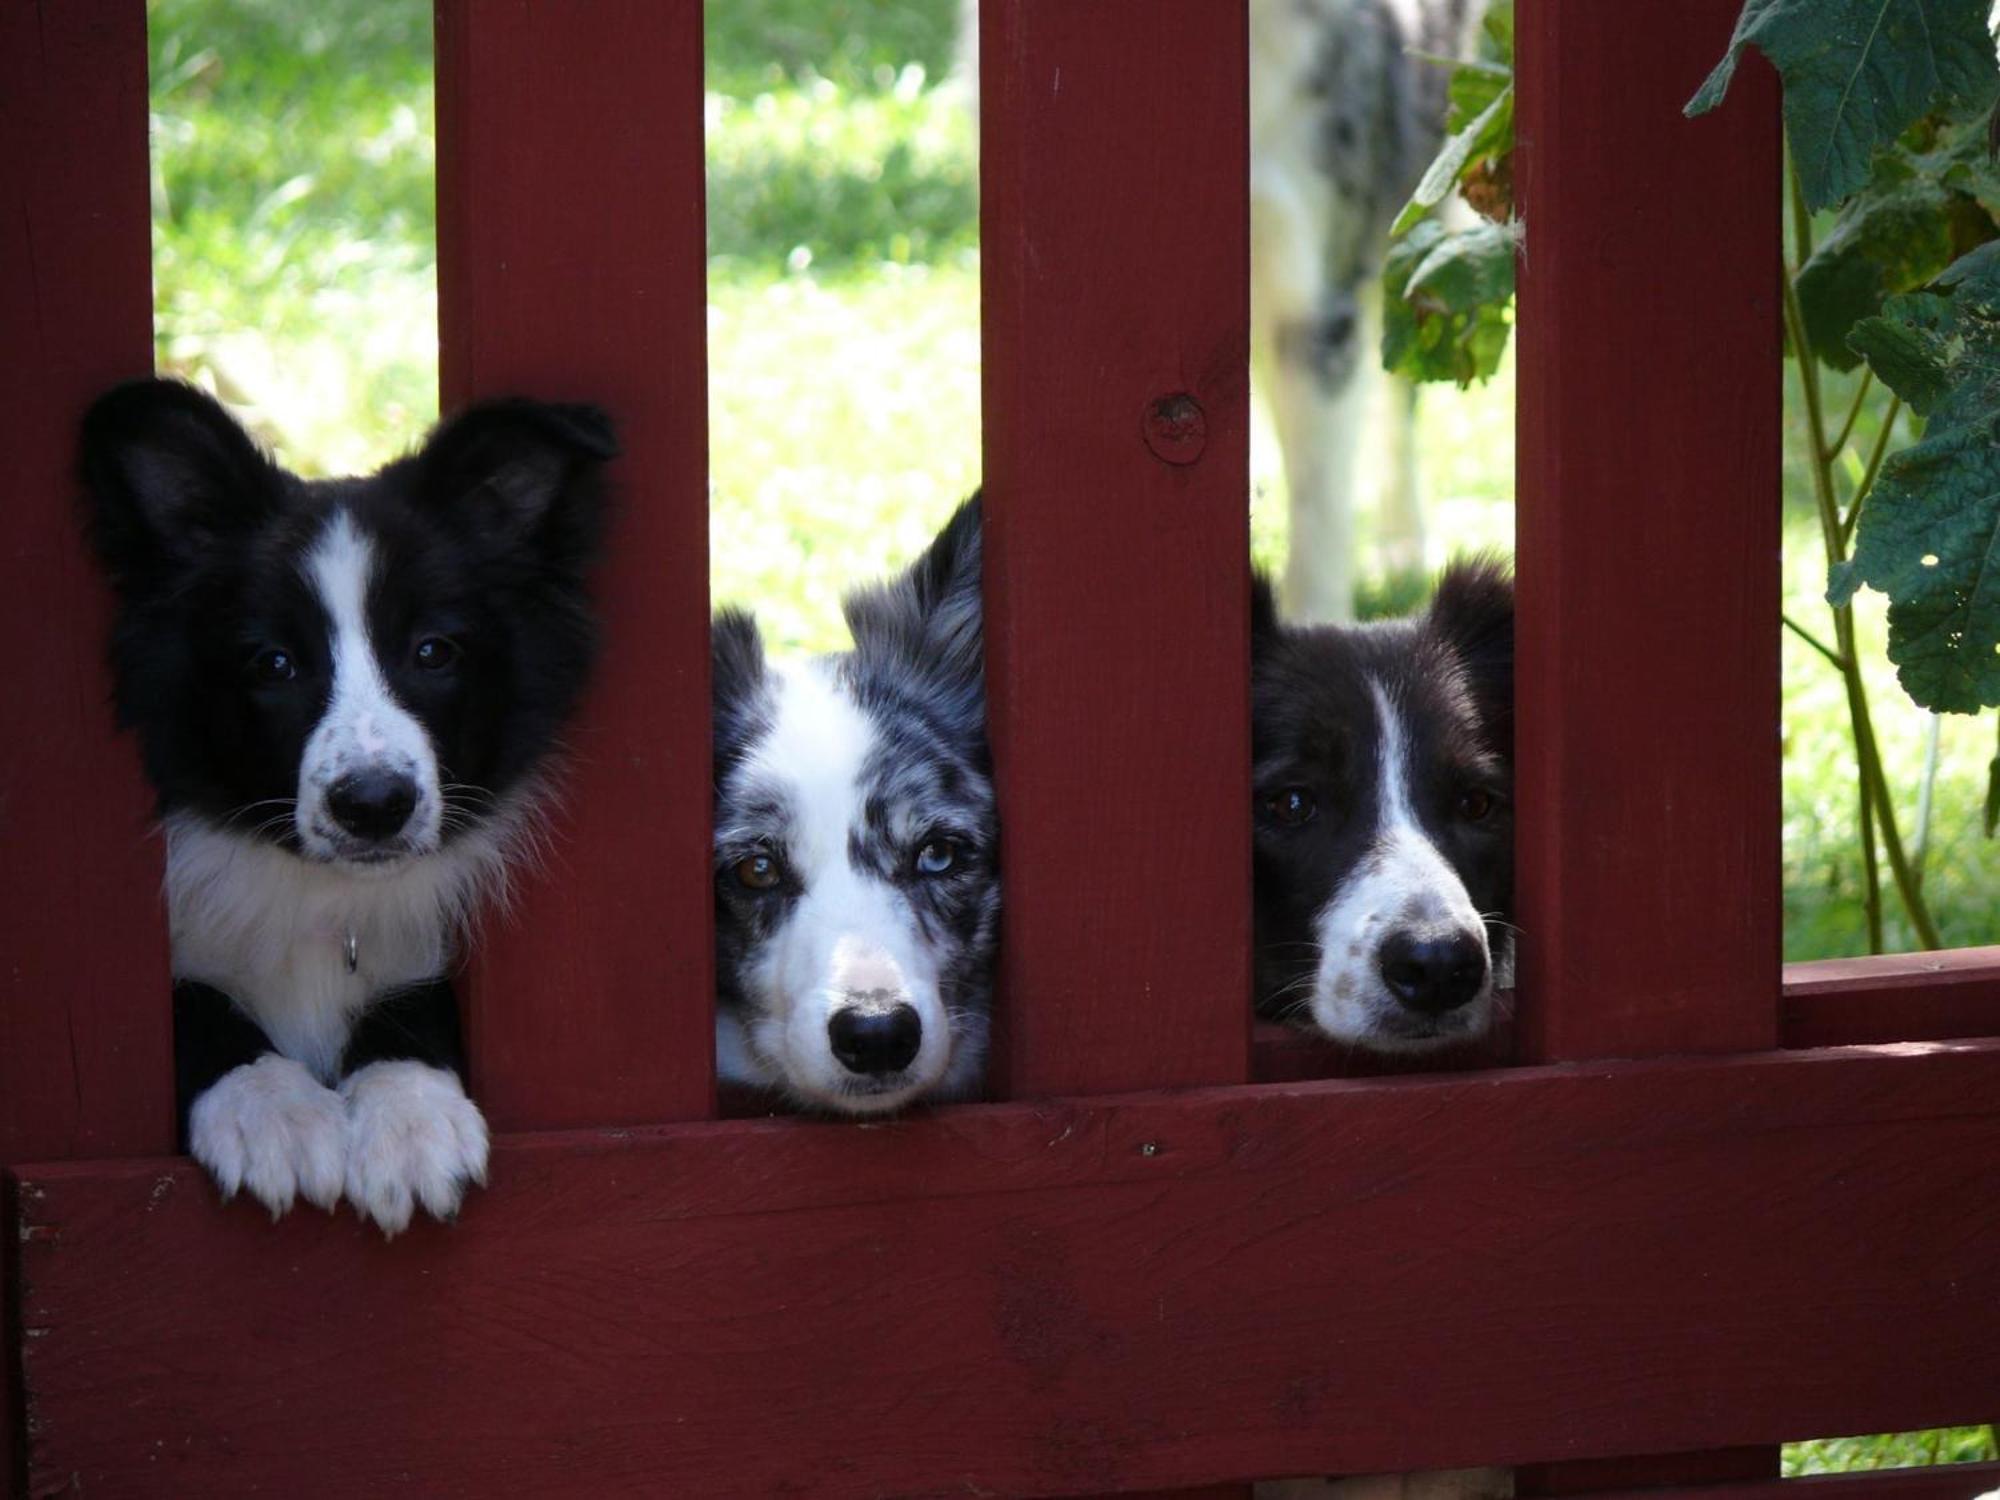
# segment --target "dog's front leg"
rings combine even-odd
[[[377,1002],[358,1023],[345,1053],[340,1095],[348,1112],[344,1191],[358,1213],[392,1237],[407,1226],[418,1204],[439,1220],[455,1217],[467,1188],[486,1180],[489,1142],[484,1116],[466,1094],[461,1080],[462,1048],[455,1001],[448,983],[438,981]]]
[[[174,1013],[177,1099],[181,1144],[213,1177],[227,1200],[243,1189],[279,1218],[299,1196],[331,1212],[341,1196],[346,1154],[347,1114],[343,1101],[298,1063],[278,1054],[261,1028],[218,989],[185,980],[174,987]]]

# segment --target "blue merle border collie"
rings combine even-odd
[[[1259,580],[1253,596],[1253,740],[1257,1011],[1373,1052],[1417,1051],[1480,1035],[1490,1025],[1496,976],[1512,967],[1513,597],[1511,579],[1500,564],[1482,560],[1448,567],[1425,614],[1346,628],[1281,625],[1268,581]]]
[[[979,501],[967,500],[915,565],[888,583],[856,591],[843,602],[853,650],[798,662],[768,662],[753,615],[726,609],[714,621],[713,652],[718,1073],[725,1082],[772,1090],[806,1109],[851,1115],[881,1114],[923,1099],[961,1098],[977,1090],[985,1056],[1000,907],[996,806],[984,714]]]
[[[459,1022],[447,978],[462,929],[533,837],[556,738],[586,682],[597,634],[584,581],[603,523],[602,468],[615,451],[609,421],[594,408],[509,400],[480,405],[439,426],[420,450],[365,478],[304,481],[276,465],[215,400],[182,383],[145,379],[111,390],[83,421],[81,459],[93,543],[118,595],[111,656],[119,721],[136,732],[165,831],[182,1143],[230,1197],[242,1190],[280,1215],[299,1197],[331,1210],[342,1196],[389,1235],[406,1227],[416,1206],[448,1218],[487,1169],[487,1126],[463,1088]]]

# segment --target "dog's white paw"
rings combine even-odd
[[[227,1199],[244,1189],[278,1217],[300,1196],[331,1212],[341,1196],[347,1151],[347,1110],[339,1096],[319,1083],[299,1062],[268,1053],[255,1062],[232,1069],[196,1099],[189,1114],[189,1151],[211,1174]]]
[[[364,1218],[373,1220],[391,1238],[407,1226],[417,1204],[439,1219],[454,1217],[468,1185],[485,1182],[488,1153],[486,1122],[453,1073],[412,1061],[387,1061],[369,1064],[348,1077],[339,1089],[347,1108],[346,1196]]]

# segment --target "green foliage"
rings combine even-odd
[[[1511,150],[1513,123],[1513,89],[1511,77],[1505,69],[1462,64],[1456,71],[1450,87],[1453,111],[1445,141],[1392,227],[1392,233],[1402,235],[1444,200],[1471,171]]]
[[[1854,324],[1879,312],[1885,297],[1925,285],[1962,254],[1995,236],[1994,205],[2000,202],[2000,176],[1990,155],[1983,122],[1943,123],[1926,120],[1876,155],[1868,185],[1846,203],[1797,276],[1796,286],[1813,352],[1835,369],[1852,369],[1860,357],[1847,341]]]
[[[1394,224],[1384,271],[1383,367],[1418,381],[1452,381],[1462,388],[1494,374],[1511,330],[1515,247],[1511,198],[1511,155],[1514,141],[1513,0],[1493,0],[1484,18],[1484,58],[1457,63],[1448,84],[1450,104],[1445,140]],[[1440,213],[1456,192],[1486,217],[1467,229],[1446,222]]]
[[[1981,1425],[1875,1436],[1839,1438],[1785,1445],[1781,1474],[1787,1479],[1812,1475],[1987,1461],[2000,1457],[1991,1426]]]
[[[1783,78],[1786,132],[1808,208],[1817,209],[1836,204],[1869,182],[1873,154],[1931,111],[1941,108],[1961,117],[1990,110],[2000,89],[1992,39],[1987,30],[1989,0],[1747,0],[1727,52],[1686,108],[1691,117],[1712,110],[1724,97],[1744,47],[1756,46]]]
[[[1385,318],[1383,348],[1384,366],[1424,381],[1452,380],[1462,388],[1492,375],[1506,346],[1511,324],[1509,312],[1514,286],[1514,240],[1510,227],[1484,222],[1454,234],[1435,220],[1424,220],[1392,245],[1384,269]]]
[[[1904,687],[1917,702],[1940,712],[1973,712],[2000,702],[2000,548],[2000,243],[1973,252],[1950,268],[1937,282],[1945,294],[1890,299],[1883,315],[1856,327],[1856,346],[1869,353],[1877,374],[1929,420],[1923,441],[1889,458],[1859,520],[1854,557],[1831,574],[1829,600],[1842,605],[1863,581],[1889,595],[1890,653]]]

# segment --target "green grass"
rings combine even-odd
[[[954,0],[712,0],[708,8],[714,592],[753,603],[781,647],[818,650],[839,645],[838,593],[913,554],[979,475],[979,364],[975,144],[962,102],[947,88]],[[429,0],[330,6],[312,0],[152,0],[158,353],[162,366],[211,383],[298,469],[323,473],[370,467],[411,443],[436,414],[432,96]],[[1789,634],[1784,644],[1784,901],[1788,957],[1852,953],[1862,948],[1851,763],[1838,678]],[[1419,428],[1432,536],[1455,548],[1511,545],[1514,387],[1511,359],[1484,389],[1425,392]],[[1945,722],[1925,881],[1948,940],[1977,943],[2000,931],[2000,855],[1978,827],[1995,727],[1991,717]],[[1989,1429],[1790,1444],[1788,1474],[1994,1456]],[[1881,600],[1864,595],[1861,624],[1884,753],[1910,829],[1927,719],[1903,698],[1882,655]],[[1803,469],[1786,468],[1786,607],[1823,635],[1822,568]],[[1284,556],[1283,479],[1262,417],[1253,446],[1252,553],[1268,566]],[[1407,603],[1395,580],[1370,580],[1380,602]],[[1897,945],[1910,941],[1889,902]]]

